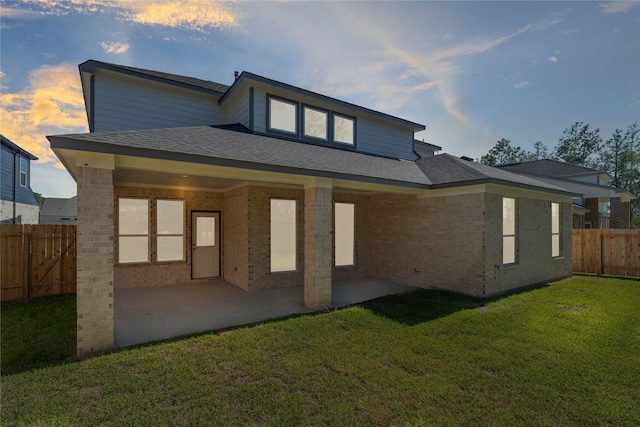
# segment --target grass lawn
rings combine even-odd
[[[121,350],[88,359],[2,376],[2,425],[406,425],[640,425],[640,281],[579,276],[549,286],[496,299],[484,303],[443,292],[423,291],[409,295],[387,298],[315,316],[303,316],[152,345]],[[5,336],[5,308],[28,311],[29,302],[18,308],[2,303],[2,366],[5,371],[5,347],[20,344],[21,336]],[[63,342],[59,351],[68,351],[69,342]]]

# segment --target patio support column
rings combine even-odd
[[[312,309],[319,309],[331,306],[332,276],[332,230],[333,226],[332,187],[331,180],[315,178],[313,183],[305,187],[304,214],[304,237],[305,241],[304,250],[304,298],[305,306]]]
[[[113,156],[83,158],[79,154],[77,172],[77,213],[78,217],[76,230],[77,248],[77,354],[80,355],[114,347],[114,286],[113,282],[114,268],[114,199],[113,176]]]

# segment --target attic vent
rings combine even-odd
[[[465,156],[461,156],[461,159],[467,161],[473,162],[473,159],[469,157]]]

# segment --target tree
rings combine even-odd
[[[541,160],[548,159],[550,156],[549,150],[541,141],[537,141],[534,145],[534,150],[530,154],[530,160]]]
[[[45,203],[43,202],[47,199],[44,197],[43,197],[41,193],[33,192],[34,195],[36,199],[41,206]]]
[[[591,167],[597,166],[597,161],[593,158],[598,152],[602,140],[599,134],[599,127],[592,131],[589,130],[589,124],[584,125],[582,122],[575,122],[571,127],[563,131],[563,135],[559,140],[559,144],[556,146],[553,154],[561,160],[568,163]]]
[[[496,142],[496,144],[487,154],[481,157],[480,163],[491,166],[513,163],[524,161],[526,161],[529,154],[520,147],[512,147],[510,140],[503,138]]]

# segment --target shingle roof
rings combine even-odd
[[[21,154],[25,157],[29,158],[31,160],[37,160],[38,158],[33,155],[14,143],[3,135],[0,134],[0,141],[14,151]]]
[[[94,67],[108,69],[112,71],[122,71],[129,74],[148,76],[169,82],[174,82],[180,84],[213,91],[223,94],[229,89],[229,86],[211,81],[179,75],[132,67],[92,60],[90,60],[80,65],[80,70],[90,71]]]
[[[523,173],[527,174],[558,178],[594,174],[600,174],[604,172],[595,169],[549,159],[543,159],[534,161],[515,163],[497,166],[498,168],[518,173]]]
[[[460,158],[447,154],[427,157],[417,160],[416,163],[432,183],[435,188],[455,185],[459,185],[466,182],[470,184],[476,182],[494,182],[509,183],[526,186],[536,187],[556,191],[566,192],[568,190],[521,175],[478,163],[464,160]]]
[[[73,148],[80,149],[88,143],[97,143],[104,152],[112,152],[118,154],[127,154],[127,150],[139,150],[128,154],[144,156],[153,153],[157,158],[178,159],[180,154],[188,156],[184,161],[195,161],[203,163],[316,175],[338,176],[359,180],[363,177],[371,180],[394,181],[414,186],[427,185],[431,183],[414,162],[386,158],[349,151],[297,142],[255,134],[207,126],[169,128],[145,130],[122,131],[49,136],[52,148]]]

